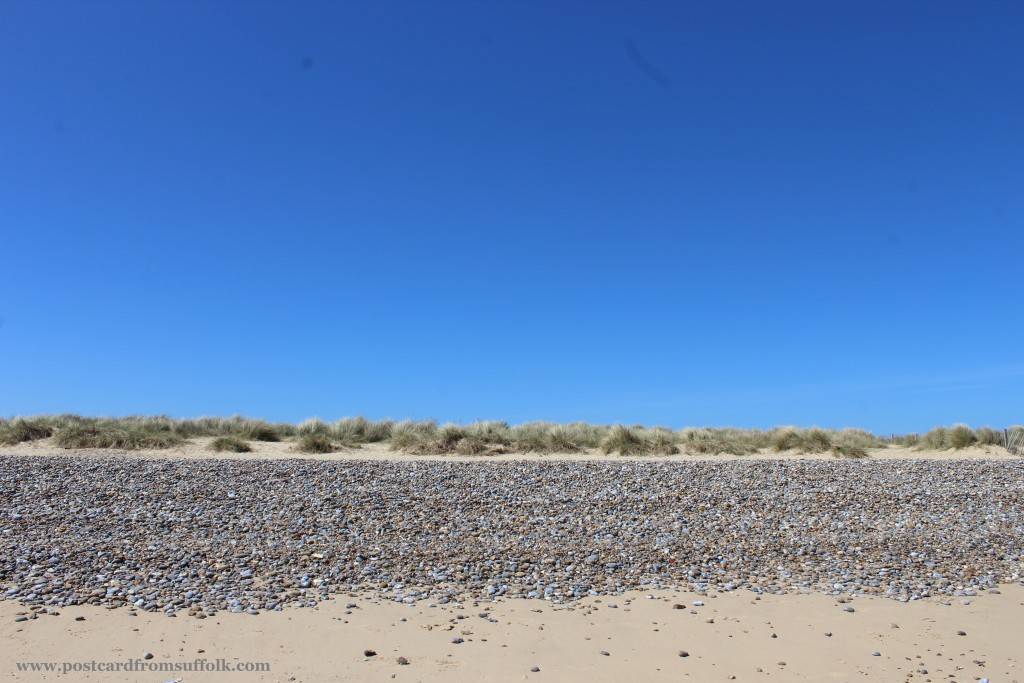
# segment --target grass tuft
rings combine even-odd
[[[601,451],[606,454],[617,453],[621,455],[625,455],[644,454],[648,452],[646,448],[643,440],[638,434],[636,430],[620,425],[615,425],[600,447]]]
[[[924,435],[917,444],[917,448],[923,450],[940,450],[961,449],[973,446],[984,439],[983,443],[994,443],[998,445],[1002,443],[1002,436],[995,430],[985,428],[979,431],[984,435],[980,438],[970,427],[964,424],[958,424],[950,428],[940,427],[931,430]]]
[[[296,447],[299,451],[307,453],[330,453],[338,450],[332,440],[324,433],[309,432],[305,433],[300,436]]]
[[[987,426],[974,430],[978,445],[987,446],[993,445],[1001,447],[1004,443],[1004,434],[1000,431]]]
[[[618,453],[620,455],[643,455],[658,454],[669,455],[679,453],[674,432],[664,428],[645,429],[639,426],[626,427],[618,424],[612,428],[600,446],[601,451],[606,454]]]
[[[208,449],[218,452],[232,452],[239,453],[250,452],[253,450],[249,443],[235,436],[221,436],[214,439],[210,444]]]
[[[258,421],[247,429],[244,433],[245,437],[252,440],[264,442],[279,442],[282,438],[282,434],[279,428],[262,421]]]
[[[371,421],[361,416],[353,418],[345,418],[336,422],[331,427],[332,436],[340,442],[351,444],[374,443],[386,441],[393,435],[394,424],[392,420]]]
[[[867,458],[868,454],[866,450],[854,444],[842,443],[836,443],[831,450],[834,456],[841,458],[856,459]]]
[[[297,426],[296,433],[299,437],[310,435],[326,435],[330,430],[329,425],[321,419],[317,417],[313,417],[302,422]]]
[[[770,442],[772,449],[778,452],[789,450],[796,450],[806,453],[822,453],[833,449],[833,439],[829,433],[819,428],[801,429],[794,427],[782,427],[771,431]]]
[[[0,423],[0,444],[7,445],[14,445],[25,442],[43,439],[52,436],[55,427],[45,418],[17,418]]]
[[[953,427],[947,432],[948,444],[951,449],[962,449],[974,445],[977,439],[971,428],[963,424],[958,424]]]
[[[724,429],[694,429],[690,428],[682,431],[682,447],[687,453],[701,455],[707,454],[716,455],[720,454],[745,455],[755,453],[762,447],[752,435],[742,430]]]
[[[918,442],[917,447],[923,450],[944,450],[948,448],[947,443],[947,435],[949,430],[944,427],[936,427],[923,435]]]
[[[129,450],[152,449],[164,449],[179,445],[184,442],[184,438],[178,433],[157,424],[151,425],[139,422],[106,422],[72,425],[59,430],[54,439],[54,444],[65,449],[84,448],[109,448]]]

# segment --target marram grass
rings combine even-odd
[[[440,424],[434,420],[371,420],[361,416],[341,419],[331,423],[315,417],[298,424],[276,423],[241,416],[182,419],[161,416],[93,417],[66,415],[0,418],[0,445],[8,446],[49,439],[52,445],[65,448],[159,449],[173,447],[198,438],[212,438],[207,447],[219,451],[245,452],[253,441],[286,441],[302,452],[323,453],[370,444],[381,444],[394,451],[430,455],[494,455],[508,453],[583,453],[595,451],[611,455],[749,455],[760,451],[791,452],[804,454],[827,453],[843,458],[866,458],[871,450],[893,445],[924,450],[956,450],[976,446],[1002,446],[1003,431],[985,427],[975,429],[963,424],[933,429],[922,435],[912,434],[881,437],[860,429],[836,430],[787,426],[764,430],[724,428],[697,428],[675,429],[637,425],[597,425],[585,423],[528,422],[514,426],[502,421],[480,421],[468,424]]]
[[[235,436],[220,436],[213,439],[209,445],[209,449],[218,452],[234,452],[239,453],[250,452],[253,450],[248,442]]]

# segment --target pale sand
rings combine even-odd
[[[0,455],[33,455],[89,457],[184,458],[207,459],[259,459],[296,458],[316,460],[344,460],[361,459],[403,461],[453,461],[482,460],[487,461],[530,460],[708,460],[764,459],[772,460],[809,459],[836,459],[831,453],[808,454],[797,451],[778,452],[765,450],[755,454],[739,456],[731,455],[688,454],[635,456],[605,455],[596,450],[582,453],[514,453],[499,455],[417,455],[391,451],[388,446],[381,444],[367,444],[361,447],[324,454],[310,454],[297,451],[294,442],[249,442],[254,451],[247,453],[218,453],[207,448],[213,437],[199,437],[175,448],[131,451],[112,449],[65,449],[53,446],[51,438],[10,446],[0,446]],[[868,451],[870,458],[875,460],[920,458],[927,459],[951,459],[958,460],[1019,458],[1001,446],[978,446],[957,450],[936,451],[892,446]]]
[[[856,612],[846,613],[833,597],[818,595],[756,596],[749,592],[699,595],[672,591],[634,592],[615,597],[589,598],[568,608],[532,599],[442,607],[408,606],[340,596],[314,610],[293,609],[254,616],[225,613],[203,620],[142,612],[134,618],[124,609],[68,607],[59,614],[15,624],[18,603],[0,601],[0,680],[39,681],[181,681],[185,683],[236,681],[713,681],[974,681],[986,677],[1001,683],[1024,680],[1024,586],[1009,585],[1001,593],[953,599],[948,607],[933,599],[904,603],[886,599],[859,597],[850,602]],[[184,672],[34,674],[17,671],[17,662],[123,662],[140,657],[152,652],[154,663],[192,662],[196,659],[270,663],[269,673]],[[705,601],[706,607],[690,607],[695,598]],[[478,616],[486,610],[497,624]],[[376,650],[376,657],[363,657],[366,649]],[[408,658],[410,665],[398,665],[398,656]],[[347,601],[360,606],[346,613]],[[451,631],[449,620],[462,614]]]

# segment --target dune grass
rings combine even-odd
[[[395,423],[391,420],[371,421],[361,416],[353,418],[342,418],[329,427],[329,431],[334,438],[343,443],[352,444],[373,443],[384,442],[391,438]]]
[[[831,449],[832,453],[837,457],[842,458],[857,459],[869,457],[866,450],[854,444],[842,443],[836,443]]]
[[[986,446],[994,445],[999,446],[1003,445],[1004,439],[1003,433],[990,427],[983,427],[974,430],[977,445]]]
[[[298,424],[276,423],[243,417],[177,419],[166,416],[88,417],[66,415],[0,418],[0,446],[50,439],[53,445],[65,448],[159,449],[173,447],[195,438],[213,438],[210,448],[228,452],[254,441],[291,441],[299,451],[321,453],[379,443],[395,451],[416,454],[494,455],[506,453],[577,453],[598,452],[610,455],[747,455],[763,451],[830,454],[844,458],[866,457],[872,449],[895,445],[923,450],[944,450],[1003,445],[1003,432],[989,427],[974,429],[962,424],[936,428],[922,435],[912,434],[881,437],[860,429],[839,430],[788,426],[764,430],[725,428],[697,428],[675,429],[637,425],[597,425],[585,423],[530,422],[514,425],[499,421],[480,421],[468,424],[440,424],[434,420],[371,420],[361,416],[344,418],[331,423],[315,417]]]
[[[621,425],[615,425],[608,433],[599,446],[601,453],[624,455],[672,455],[680,452],[677,445],[678,435],[671,430],[659,427],[648,429],[638,425],[628,427]]]
[[[218,452],[233,452],[237,453],[252,452],[252,448],[248,442],[236,436],[221,436],[213,439],[209,445],[209,449]]]
[[[7,445],[14,445],[25,442],[51,437],[55,428],[44,418],[16,418],[12,420],[0,423],[0,444]]]
[[[951,427],[937,427],[924,434],[913,446],[921,450],[958,450],[976,445],[987,446],[995,445],[999,446],[1003,445],[1003,434],[999,431],[986,426],[973,431],[968,425],[958,424]]]
[[[688,429],[681,431],[680,448],[687,453],[698,455],[706,454],[715,455],[725,454],[734,455],[748,455],[756,452],[765,446],[767,442],[767,435],[760,432],[756,433],[745,430],[723,429]]]
[[[116,423],[99,422],[92,424],[71,425],[58,430],[54,438],[54,445],[67,449],[96,448],[108,448],[130,450],[153,449],[164,449],[184,443],[185,438],[172,430],[140,423]]]
[[[326,433],[309,432],[299,435],[296,450],[307,453],[328,453],[337,451],[339,449]]]

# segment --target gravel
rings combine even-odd
[[[630,589],[752,590],[758,593],[821,592],[836,595],[866,594],[909,600],[932,596],[969,596],[1003,582],[1024,581],[1024,460],[831,460],[397,462],[364,460],[210,460],[0,456],[0,598],[47,606],[89,604],[208,616],[222,610],[238,612],[310,607],[337,594],[370,593],[407,604],[529,596],[558,603],[593,595],[614,595]]]

